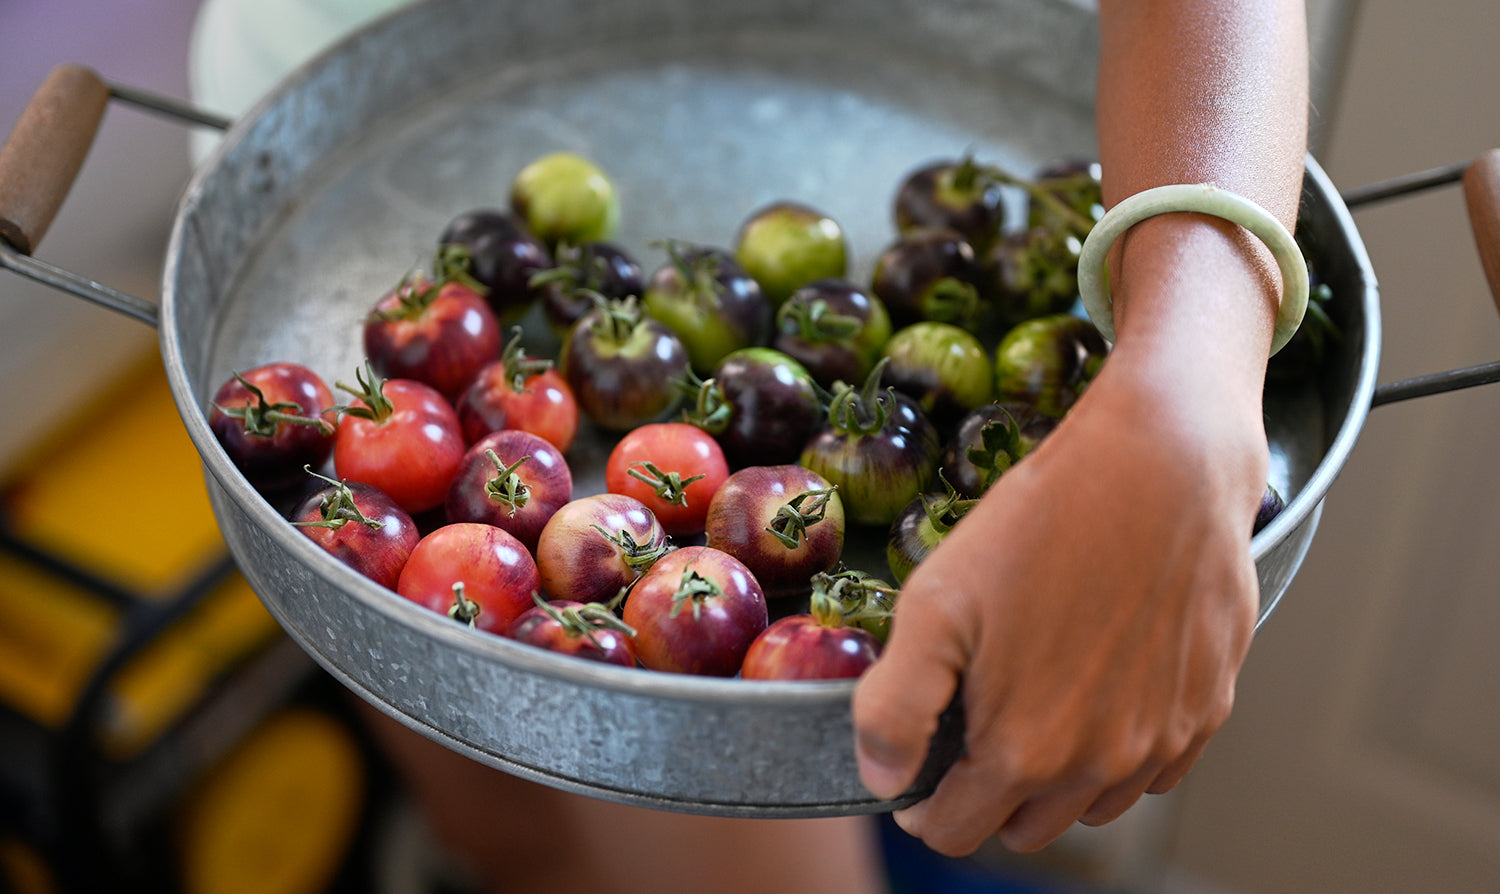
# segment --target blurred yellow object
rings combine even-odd
[[[177,817],[183,894],[315,894],[328,888],[354,837],[364,805],[364,759],[350,731],[328,715],[304,708],[290,708],[270,717],[208,774]]]
[[[93,593],[11,555],[0,553],[0,700],[45,727],[57,728],[70,717],[82,690],[117,637],[121,612]]]
[[[200,462],[174,405],[159,361],[106,396],[78,422],[49,439],[10,494],[6,507],[13,535],[80,568],[144,596],[170,596],[226,551],[207,497]]]
[[[56,894],[57,885],[44,858],[27,843],[14,838],[0,837],[0,889],[11,894]]]
[[[279,628],[241,575],[234,573],[218,588],[123,666],[111,683],[109,708],[98,731],[99,748],[109,757],[118,761],[130,758],[159,737],[168,727],[201,699],[222,676],[267,641]]]

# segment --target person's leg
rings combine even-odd
[[[754,820],[705,817],[648,810],[570,794],[496,771],[444,748],[369,708],[363,709],[367,725],[409,787],[436,837],[475,873],[487,891],[512,893],[577,891],[616,894],[713,891],[717,894],[828,894],[875,894],[886,890],[873,819],[866,817],[793,820]]]

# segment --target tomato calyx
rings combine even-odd
[[[306,527],[319,527],[340,530],[349,522],[361,523],[371,530],[378,530],[384,527],[384,521],[369,518],[356,504],[353,493],[346,482],[327,477],[316,472],[309,466],[303,468],[311,475],[324,481],[333,486],[334,490],[322,499],[319,504],[320,521],[292,521],[293,526]]]
[[[775,518],[766,530],[789,549],[796,549],[807,537],[807,527],[823,520],[831,497],[837,490],[837,484],[827,488],[803,491],[777,509]]]
[[[471,628],[476,627],[476,619],[482,614],[482,606],[477,602],[468,598],[465,594],[465,585],[463,581],[458,581],[453,584],[454,601],[447,613],[450,618]]]
[[[694,621],[701,619],[702,604],[709,599],[721,597],[724,591],[717,583],[692,568],[686,568],[683,573],[680,584],[672,596],[669,617],[677,618],[685,605],[691,605]]]
[[[640,461],[632,464],[627,470],[628,475],[650,486],[657,497],[669,505],[687,506],[686,489],[691,483],[706,478],[706,474],[699,474],[684,479],[679,472],[665,472],[650,461]]]
[[[364,405],[343,405],[333,408],[336,413],[380,423],[385,421],[394,411],[394,405],[384,394],[385,379],[378,375],[368,360],[362,368],[356,371],[356,386],[351,386],[341,381],[336,381],[335,386],[351,395]]]
[[[859,627],[874,635],[883,642],[888,635],[895,603],[900,591],[882,580],[855,569],[841,568],[834,572],[821,572],[812,577],[814,603],[820,593],[839,604],[842,625]]]
[[[812,344],[819,344],[844,341],[858,335],[863,327],[863,321],[851,315],[836,313],[825,299],[819,298],[807,303],[796,301],[784,302],[777,312],[777,327],[782,333],[792,334]]]
[[[496,468],[498,474],[488,480],[484,489],[487,497],[506,506],[510,517],[514,517],[517,511],[525,507],[530,500],[531,490],[516,473],[516,469],[532,457],[528,453],[507,466],[493,449],[487,449],[484,454]]]
[[[622,529],[615,535],[611,534],[599,524],[593,524],[592,528],[620,550],[622,562],[629,568],[639,573],[648,568],[671,550],[670,542],[664,537],[658,541],[643,544],[638,542],[628,530]]]
[[[713,376],[703,380],[689,368],[677,384],[691,402],[691,406],[683,410],[683,419],[712,435],[718,435],[726,431],[733,415],[734,411],[722,388]]]
[[[251,394],[254,400],[235,407],[228,407],[215,403],[215,407],[226,416],[243,421],[245,434],[262,437],[271,437],[275,435],[279,424],[299,425],[317,427],[326,434],[331,434],[334,430],[332,425],[320,416],[308,416],[301,413],[301,406],[295,402],[283,401],[272,403],[268,402],[262,390],[238,372],[233,372],[234,379]]]
[[[981,489],[988,489],[1000,476],[1011,468],[1027,451],[1019,423],[1009,411],[1001,407],[1002,416],[984,423],[979,432],[980,443],[966,450],[966,458],[978,470]]]
[[[470,252],[466,246],[458,244],[446,244],[440,247],[434,258],[432,275],[415,270],[404,276],[393,291],[398,301],[391,308],[372,310],[368,320],[389,322],[418,320],[427,311],[445,286],[452,284],[459,284],[482,298],[490,290],[470,274]]]
[[[666,251],[670,262],[682,285],[682,293],[690,298],[692,303],[707,311],[713,311],[720,307],[725,286],[719,279],[721,258],[712,252],[681,240],[670,239],[654,242],[653,245]]]
[[[629,341],[647,317],[634,294],[621,299],[610,299],[597,292],[589,290],[579,290],[593,302],[598,313],[593,323],[591,331],[594,336],[608,344],[623,346]]]
[[[977,498],[969,498],[961,496],[947,479],[942,470],[938,468],[937,475],[944,487],[944,494],[929,494],[922,497],[925,515],[934,532],[940,535],[945,535],[979,502]]]
[[[535,604],[569,636],[586,638],[597,648],[604,651],[607,647],[595,636],[598,630],[610,630],[620,633],[630,639],[635,639],[638,634],[635,628],[625,622],[606,605],[595,602],[559,608],[541,597],[539,592],[533,591],[533,597]]]
[[[506,344],[502,351],[501,360],[504,376],[511,390],[517,394],[529,394],[532,390],[526,384],[533,378],[554,367],[552,360],[531,356],[521,344],[522,329],[519,325],[512,329],[512,337]]]
[[[852,385],[842,381],[836,383],[829,404],[829,423],[836,430],[852,434],[872,434],[881,430],[889,419],[889,405],[895,401],[893,389],[881,387],[882,375],[891,358],[883,357],[874,367],[862,386],[857,389]]]

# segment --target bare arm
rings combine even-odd
[[[1111,257],[1118,343],[1100,375],[1054,434],[1005,476],[906,582],[887,654],[858,684],[854,707],[860,770],[872,793],[892,798],[911,784],[942,708],[963,681],[967,751],[928,799],[896,816],[905,828],[945,854],[969,853],[993,833],[1017,851],[1040,848],[1075,823],[1113,820],[1146,792],[1166,791],[1179,781],[1229,714],[1235,682],[1253,631],[1259,592],[1248,540],[1269,461],[1261,416],[1261,388],[1280,283],[1268,252],[1238,228],[1198,215],[1170,214],[1143,222],[1124,236]],[[1107,204],[1152,185],[1210,181],[1260,202],[1291,226],[1297,205],[1305,141],[1306,89],[1305,20],[1301,0],[1103,0],[1099,127]]]

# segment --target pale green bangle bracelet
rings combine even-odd
[[[1150,217],[1171,212],[1194,212],[1221,218],[1244,227],[1267,245],[1278,265],[1283,280],[1283,292],[1276,319],[1270,353],[1277,353],[1297,331],[1305,313],[1310,289],[1306,260],[1291,233],[1268,211],[1244,197],[1209,184],[1175,184],[1147,189],[1116,204],[1096,223],[1083,243],[1079,258],[1078,285],[1085,310],[1102,335],[1110,342],[1115,341],[1112,307],[1107,280],[1106,257],[1110,246],[1130,227]]]

